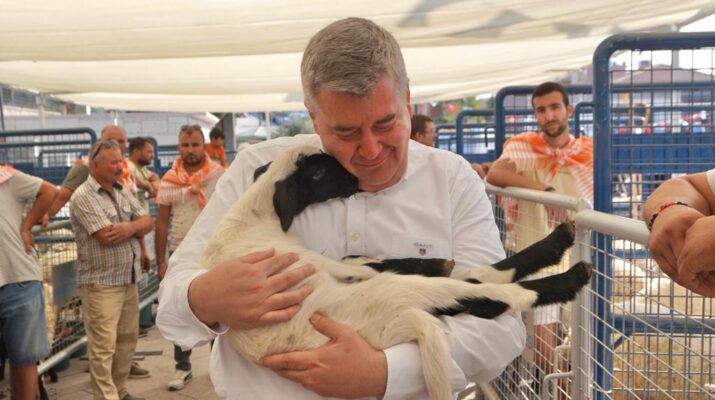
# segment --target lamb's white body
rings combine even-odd
[[[294,252],[299,254],[301,260],[290,268],[310,263],[319,271],[304,281],[313,287],[314,291],[303,303],[297,315],[287,322],[249,330],[231,330],[227,333],[235,350],[254,362],[267,355],[284,352],[317,348],[327,342],[328,338],[317,332],[309,322],[310,315],[317,312],[353,327],[374,347],[382,349],[404,342],[417,341],[421,352],[423,370],[430,397],[437,400],[451,400],[452,392],[449,382],[449,362],[439,320],[429,310],[454,307],[460,298],[486,297],[506,303],[512,311],[530,309],[536,300],[537,293],[511,283],[489,283],[476,285],[449,278],[428,278],[420,276],[377,273],[369,267],[338,262],[301,246],[298,238],[282,230],[273,206],[274,183],[284,178],[295,169],[295,162],[299,154],[312,154],[319,150],[314,148],[298,148],[282,154],[230,209],[209,241],[204,253],[202,266],[208,269],[220,263],[252,252],[273,248],[279,253]]]

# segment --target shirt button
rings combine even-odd
[[[353,233],[351,236],[351,240],[355,242],[359,240],[360,238],[360,234],[358,233]]]

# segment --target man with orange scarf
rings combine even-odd
[[[547,82],[538,86],[532,94],[532,107],[541,132],[526,132],[513,137],[505,142],[501,156],[491,167],[486,179],[491,184],[502,187],[512,186],[538,190],[551,191],[592,201],[593,195],[593,141],[587,137],[576,138],[570,134],[568,121],[574,110],[562,85],[554,82]],[[506,199],[502,204],[505,208],[508,224],[513,224],[517,252],[547,235],[549,226],[571,217],[564,212],[556,212],[535,203]],[[535,335],[535,361],[545,375],[551,372],[550,360],[558,340],[559,306],[550,306],[536,310],[534,315]]]
[[[160,182],[156,200],[160,207],[157,218],[156,225],[155,248],[159,279],[163,279],[167,269],[166,247],[169,240],[169,254],[177,248],[204,207],[212,194],[218,179],[224,171],[223,167],[214,161],[206,154],[205,140],[199,125],[185,125],[180,128],[178,149],[180,154],[174,162],[171,170],[167,171]],[[190,358],[191,348],[185,351],[174,345],[175,374],[168,384],[168,390],[181,390],[192,377]]]

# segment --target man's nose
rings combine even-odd
[[[360,143],[359,153],[361,157],[365,159],[370,160],[377,158],[381,152],[382,148],[382,144],[377,136],[370,132],[366,132],[362,135]]]

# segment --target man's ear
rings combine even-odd
[[[570,105],[566,106],[567,114],[569,118],[573,115],[574,110],[574,106],[572,104],[568,104]]]
[[[405,100],[408,110],[409,117],[412,118],[413,114],[413,111],[411,103],[411,97],[410,93],[409,80],[408,80],[406,89],[405,94],[406,92],[406,96]]]

